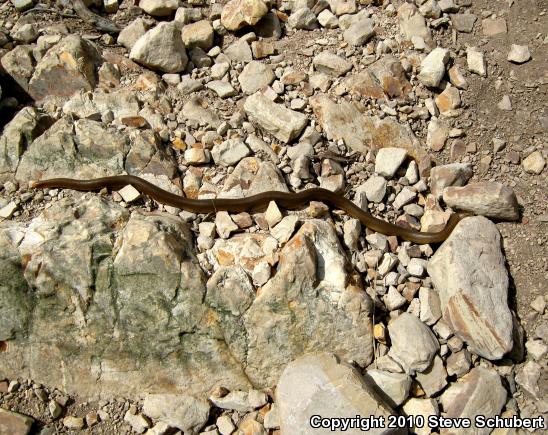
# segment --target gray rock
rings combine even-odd
[[[323,417],[334,416],[341,418],[353,418],[357,415],[381,417],[387,418],[394,413],[388,404],[377,395],[373,386],[358,373],[355,369],[339,360],[336,356],[328,354],[314,354],[301,357],[288,365],[280,378],[276,391],[276,402],[279,410],[281,433],[309,435],[316,434],[326,434],[333,433],[330,429],[310,427],[310,418],[314,415],[319,415]],[[350,435],[355,435],[363,433],[358,427],[344,432]],[[371,428],[367,433],[380,434],[386,431],[381,428]]]
[[[239,139],[229,139],[214,146],[211,151],[212,156],[216,164],[219,164],[225,166],[234,166],[242,159],[250,154],[249,148]]]
[[[337,17],[328,9],[324,9],[323,11],[318,14],[318,21],[321,26],[327,28],[331,29],[339,27],[339,21]]]
[[[345,101],[337,103],[324,94],[317,94],[310,98],[309,102],[328,139],[333,141],[344,140],[345,145],[356,151],[366,154],[369,150],[387,147],[396,147],[405,149],[409,155],[418,161],[427,158],[428,154],[408,126],[397,122],[389,117],[383,119],[373,116],[364,116],[353,103]]]
[[[229,82],[227,82],[220,80],[214,80],[206,83],[206,88],[210,89],[216,93],[220,98],[226,98],[231,97],[236,95],[236,91]]]
[[[143,412],[149,417],[165,423],[186,433],[197,434],[205,425],[209,416],[210,404],[205,400],[180,394],[147,394],[143,402]]]
[[[387,181],[384,177],[374,174],[371,176],[367,180],[361,187],[365,193],[368,200],[376,203],[380,203],[384,198],[386,194]]]
[[[541,365],[534,361],[529,361],[524,364],[515,376],[515,381],[528,396],[534,400],[540,400],[544,395],[539,385],[539,382],[543,369]]]
[[[334,77],[338,77],[345,74],[352,69],[352,64],[345,59],[333,53],[326,51],[322,51],[313,58],[313,64],[316,70],[320,72],[328,75]]]
[[[22,12],[32,8],[34,5],[34,0],[11,0],[11,2],[16,9],[17,11]]]
[[[39,30],[36,24],[27,23],[20,26],[16,26],[12,31],[10,35],[14,40],[24,44],[32,43],[38,38],[39,34]]]
[[[344,40],[349,44],[353,46],[361,46],[368,42],[371,38],[375,35],[374,24],[372,20],[368,18],[364,18],[352,24],[349,28],[344,31],[343,36]]]
[[[427,287],[421,287],[419,290],[420,312],[420,320],[430,326],[436,323],[442,316],[439,296],[436,291]],[[425,261],[425,260],[414,258],[410,260],[410,265],[414,260]],[[408,271],[409,271],[409,266],[407,267]]]
[[[260,19],[266,15],[269,9],[262,0],[230,0],[223,8],[221,16],[222,25],[229,31],[236,31],[247,25],[251,25],[252,26],[258,23]]]
[[[487,67],[486,62],[484,56],[482,52],[478,51],[478,49],[474,47],[468,47],[466,53],[467,51],[467,64],[470,71],[483,77],[487,77]]]
[[[449,54],[449,50],[438,47],[433,50],[422,60],[421,65],[420,72],[418,76],[419,80],[425,85],[431,87],[437,87],[440,83],[445,73],[445,66],[450,58]]]
[[[426,370],[430,365],[434,356],[439,349],[438,341],[428,327],[412,314],[407,313],[403,313],[388,324],[388,329],[392,345],[388,354],[401,365],[407,373],[421,372]]]
[[[125,27],[118,35],[117,42],[125,47],[130,51],[139,38],[143,36],[150,28],[150,24],[142,18],[137,18]]]
[[[280,252],[278,269],[271,279],[261,288],[261,292],[245,315],[245,324],[249,334],[249,345],[247,353],[248,368],[246,372],[256,386],[265,386],[278,379],[287,362],[302,355],[305,348],[310,352],[334,351],[343,358],[354,361],[361,366],[367,366],[372,360],[372,328],[370,316],[371,302],[366,293],[348,282],[346,257],[343,249],[332,226],[324,221],[313,219],[305,222]],[[272,319],[266,325],[263,319]],[[321,255],[322,261],[316,260]]]
[[[457,336],[467,343],[470,350],[488,359],[499,359],[512,348],[512,317],[507,304],[508,277],[502,252],[500,235],[494,224],[484,217],[469,217],[461,221],[431,259],[428,265],[428,272],[436,289],[439,293],[443,318]]]
[[[450,207],[493,218],[513,221],[519,219],[519,208],[516,196],[513,189],[496,182],[475,182],[462,187],[446,187],[443,191],[443,200]]]
[[[416,375],[416,380],[419,384],[425,393],[427,398],[434,396],[444,388],[448,384],[447,379],[447,372],[444,366],[443,360],[436,354],[431,364],[426,370]]]
[[[277,104],[273,102],[260,92],[258,92],[246,98],[244,108],[250,120],[280,140],[286,143],[290,142],[300,134],[306,125],[308,121],[305,115],[287,108],[281,104]]]
[[[173,22],[162,22],[152,29],[148,31],[136,41],[131,50],[130,55],[130,59],[149,68],[163,72],[170,73],[176,73],[184,70],[188,62],[188,58],[186,52],[181,36],[181,32],[178,26]]]
[[[392,178],[401,165],[404,161],[407,155],[407,153],[405,149],[393,147],[383,148],[378,151],[375,162],[375,172],[387,178]]]
[[[275,76],[270,66],[262,62],[252,61],[246,65],[238,77],[238,80],[241,86],[242,91],[247,94],[250,95],[256,92],[262,88],[271,84],[275,80]]]
[[[481,367],[476,367],[469,373],[450,386],[441,396],[441,402],[448,418],[469,418],[473,423],[476,416],[480,415],[486,418],[491,418],[499,415],[506,401],[507,394],[496,371],[493,369]],[[489,428],[479,428],[472,424],[471,428],[452,428],[451,432],[457,434],[472,434],[479,435],[488,434],[493,430]]]
[[[288,25],[295,29],[300,29],[311,30],[315,29],[319,27],[317,19],[315,14],[307,7],[304,7],[292,12],[288,20]]]
[[[193,98],[186,103],[183,107],[182,114],[187,119],[193,120],[199,123],[204,123],[214,128],[216,128],[222,123],[216,112],[208,108],[204,108],[203,100],[199,98]]]
[[[431,169],[430,179],[431,183],[431,190],[434,196],[439,199],[441,198],[445,188],[449,186],[464,186],[473,175],[472,165],[468,163],[453,163],[451,164],[437,166]]]
[[[507,58],[508,61],[519,64],[524,63],[530,60],[531,56],[527,45],[522,45],[512,44],[509,52]]]
[[[181,82],[177,85],[177,89],[181,91],[184,95],[198,91],[204,88],[204,84],[203,84],[202,80],[196,79],[192,79],[189,75],[185,75],[181,77]]]
[[[138,413],[134,413],[129,410],[124,414],[123,420],[130,425],[134,432],[140,434],[145,432],[150,426],[150,422],[147,418],[142,415]],[[85,423],[83,418],[78,418],[70,416],[63,418],[63,425],[69,429],[83,429]]]
[[[176,0],[143,0],[139,2],[139,7],[144,10],[148,14],[157,17],[164,17],[172,15],[177,9],[180,3]]]
[[[242,62],[247,63],[252,61],[253,59],[252,51],[247,41],[242,38],[233,43],[224,50],[224,52],[232,62],[236,62],[237,63]]]
[[[415,5],[408,3],[403,3],[398,9],[397,14],[401,33],[406,39],[411,40],[415,38],[421,38],[427,46],[434,48],[435,45],[432,39],[431,33],[426,24],[424,17],[419,12]]]
[[[10,411],[6,409],[0,408],[0,427],[3,433],[11,435],[25,435],[29,434],[35,420],[31,417],[20,413]]]
[[[256,390],[251,390],[249,391],[233,391],[222,397],[210,396],[209,400],[217,407],[223,409],[233,410],[244,413],[245,412],[250,412],[263,406],[267,403],[268,399],[267,395],[263,392]]]
[[[207,20],[202,20],[195,23],[185,25],[182,29],[181,34],[185,47],[190,50],[196,47],[202,48],[204,50],[209,50],[213,45],[214,35],[214,31],[209,21]]]
[[[396,407],[405,401],[409,395],[412,380],[411,377],[403,373],[393,373],[381,370],[371,369],[365,373],[365,378],[370,380],[386,394],[390,400],[388,402],[391,406]]]
[[[465,33],[470,33],[473,31],[474,25],[477,20],[477,16],[473,14],[468,13],[464,14],[451,14],[451,21],[453,26],[457,31]]]

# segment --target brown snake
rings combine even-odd
[[[312,201],[321,201],[333,207],[343,210],[351,216],[361,221],[362,224],[376,232],[399,237],[418,244],[437,243],[444,241],[449,235],[460,220],[471,214],[462,212],[452,214],[444,229],[438,232],[422,232],[398,226],[374,217],[341,195],[322,188],[314,188],[305,190],[298,193],[288,193],[276,191],[270,191],[238,199],[191,199],[176,195],[162,189],[138,177],[129,175],[122,175],[85,180],[80,180],[65,178],[57,178],[38,181],[33,184],[33,188],[63,188],[84,191],[92,191],[104,188],[119,189],[127,185],[131,185],[141,192],[161,203],[193,212],[200,213],[213,213],[218,211],[239,212],[248,211],[267,207],[270,201],[274,201],[284,208],[291,209],[298,208]]]

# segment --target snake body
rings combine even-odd
[[[127,185],[131,185],[139,191],[161,203],[196,213],[213,213],[219,211],[237,212],[249,211],[266,208],[271,201],[275,201],[279,205],[287,209],[293,209],[301,207],[312,201],[321,201],[332,207],[343,210],[351,216],[359,220],[365,226],[376,232],[398,237],[419,244],[438,243],[444,241],[450,234],[459,221],[470,214],[461,212],[452,214],[443,230],[436,232],[422,232],[398,226],[374,217],[341,195],[322,188],[314,188],[295,193],[288,193],[276,191],[269,191],[238,199],[190,199],[168,192],[138,177],[129,175],[122,175],[85,180],[80,180],[65,178],[55,178],[38,181],[33,184],[33,188],[63,188],[84,191],[92,191],[104,188],[113,189],[119,189]]]

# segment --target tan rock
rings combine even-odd
[[[235,31],[247,25],[253,25],[257,24],[259,20],[267,14],[268,9],[265,3],[261,0],[230,0],[224,7],[221,16],[221,23],[228,31]]]

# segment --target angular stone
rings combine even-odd
[[[538,175],[542,172],[546,163],[541,151],[535,151],[528,155],[522,162],[523,169],[528,173]]]
[[[223,8],[221,16],[221,23],[228,31],[236,31],[247,25],[254,25],[258,23],[260,19],[266,15],[268,11],[268,8],[262,0],[230,0]]]
[[[193,98],[186,103],[183,107],[182,113],[185,118],[193,120],[200,123],[204,123],[213,127],[216,128],[221,124],[221,122],[216,112],[208,108],[206,102],[200,98]]]
[[[376,385],[388,396],[390,405],[396,407],[405,401],[409,395],[412,380],[411,377],[403,373],[393,373],[381,370],[373,369],[366,370],[365,378],[371,380]]]
[[[211,154],[216,164],[227,166],[234,166],[242,159],[250,154],[249,148],[239,139],[229,139],[219,144],[217,144],[211,149]]]
[[[206,88],[210,89],[217,94],[220,98],[226,98],[231,97],[236,95],[236,91],[229,82],[227,82],[220,80],[214,80],[207,83]]]
[[[507,26],[505,18],[487,18],[482,20],[482,31],[484,36],[492,37],[501,34],[507,34]]]
[[[474,47],[468,47],[466,53],[467,51],[467,60],[468,68],[470,71],[483,77],[487,77],[487,68],[485,59],[484,54]]]
[[[431,433],[431,429],[427,423],[430,416],[439,416],[438,402],[434,399],[426,399],[412,398],[405,402],[402,408],[405,415],[410,416],[422,416],[425,420],[425,424],[420,427],[411,427],[412,431],[418,435],[428,435]]]
[[[451,116],[455,109],[459,108],[461,104],[460,92],[457,88],[448,85],[444,91],[435,98],[436,104],[439,110],[442,115]]]
[[[461,210],[472,212],[476,214],[494,218],[513,221],[519,219],[519,207],[515,193],[512,189],[497,182],[475,182],[462,187],[446,187],[443,191],[443,196],[444,202],[449,206]]]
[[[451,14],[451,21],[453,26],[457,31],[465,33],[470,33],[473,31],[474,25],[477,20],[477,16],[473,14],[465,13],[467,14]]]
[[[163,72],[170,73],[176,73],[184,70],[187,64],[188,59],[179,28],[174,22],[162,22],[152,29],[148,31],[136,41],[132,48],[129,56],[132,60],[149,68]]]
[[[404,161],[407,156],[407,152],[405,149],[393,147],[389,147],[385,148],[381,148],[378,152],[375,161],[375,172],[380,175],[386,178],[392,178],[395,174]]]
[[[122,45],[130,51],[134,45],[140,37],[144,35],[150,28],[150,24],[142,18],[137,18],[125,27],[122,30],[118,36],[117,40],[118,44]]]
[[[431,87],[437,87],[440,83],[445,73],[445,66],[450,58],[449,54],[449,50],[438,47],[433,50],[422,60],[421,65],[420,72],[418,76],[419,80],[425,85]]]
[[[67,98],[81,90],[92,90],[96,84],[96,69],[102,60],[99,52],[94,44],[75,35],[71,35],[66,37],[58,44],[51,48],[37,65],[28,88],[29,93],[36,101],[52,95]]]
[[[441,402],[448,418],[468,418],[474,423],[475,417],[480,415],[485,418],[492,418],[499,415],[506,401],[507,393],[501,382],[500,377],[494,369],[481,367],[476,367],[469,373],[450,386],[441,396]],[[476,428],[472,432],[479,435],[487,435],[493,430],[489,428]],[[456,434],[467,434],[471,433],[470,429],[462,428],[452,428],[450,432]]]
[[[368,200],[377,203],[381,202],[386,194],[387,181],[384,177],[373,174],[372,176],[367,179],[367,180],[361,187],[365,193]]]
[[[439,151],[444,148],[447,139],[449,134],[449,129],[446,123],[441,120],[436,118],[432,118],[428,124],[427,136],[426,143],[428,147],[434,151]]]
[[[315,14],[307,7],[303,7],[296,10],[292,12],[287,22],[290,27],[297,29],[313,30],[319,27],[317,19]]]
[[[33,54],[32,46],[24,45],[17,45],[17,46],[2,56],[0,62],[3,68],[19,85],[23,90],[28,90],[28,84],[34,71],[35,60]]]
[[[430,176],[431,182],[431,192],[437,199],[441,199],[444,189],[449,186],[464,186],[473,175],[473,169],[471,164],[467,163],[451,163],[453,164],[442,165],[432,168]]]
[[[262,59],[274,54],[275,51],[272,42],[263,40],[258,41],[252,41],[251,46],[252,51],[254,59]]]
[[[181,32],[182,38],[186,48],[190,50],[196,47],[202,48],[204,50],[209,50],[213,46],[214,32],[213,28],[208,20],[202,20],[195,23],[185,25]]]
[[[29,434],[31,429],[34,422],[34,418],[19,413],[0,408],[0,433],[7,435],[25,435]]]
[[[364,379],[356,370],[333,355],[324,353],[304,356],[294,361],[287,366],[280,379],[276,391],[276,402],[279,410],[281,433],[293,434],[310,435],[327,431],[315,429],[309,425],[310,419],[313,415],[330,416],[336,416],[340,418],[353,418],[357,415],[382,416],[387,419],[393,412],[388,404],[378,396],[370,382]],[[371,428],[367,433],[374,434],[385,433],[383,428]],[[359,429],[349,429],[346,433],[353,435],[363,432]]]
[[[426,395],[426,397],[430,397],[434,396],[448,384],[447,379],[447,373],[442,359],[436,354],[431,364],[426,370],[416,375],[416,380],[419,384]]]
[[[400,28],[400,32],[406,39],[411,40],[415,37],[418,37],[423,39],[427,46],[434,48],[435,45],[432,39],[431,33],[426,24],[424,17],[419,12],[416,6],[410,3],[404,3],[398,8],[397,15]]]
[[[143,404],[143,412],[149,417],[165,423],[186,433],[198,433],[206,423],[209,416],[210,406],[207,400],[199,399],[193,397],[180,394],[149,394],[145,396]]]
[[[374,24],[372,20],[368,18],[364,18],[364,19],[357,21],[344,31],[343,36],[344,40],[349,44],[353,46],[361,46],[368,42],[371,38],[375,35]]]
[[[308,122],[307,118],[304,114],[288,109],[284,106],[273,102],[260,92],[258,92],[246,98],[244,108],[251,121],[257,124],[278,139],[286,143],[290,142],[300,134]]]
[[[261,62],[253,61],[246,65],[238,77],[238,80],[244,93],[250,95],[256,92],[262,88],[271,84],[274,80],[275,76],[270,66]]]
[[[139,7],[144,10],[147,14],[158,17],[164,17],[172,15],[177,9],[180,3],[176,0],[140,0]]]
[[[501,248],[500,234],[493,223],[483,216],[465,218],[461,221],[431,259],[428,265],[428,272],[440,296],[443,319],[451,328],[457,336],[467,343],[470,350],[488,359],[496,360],[512,349],[512,318],[507,302],[509,281]]]
[[[338,77],[345,74],[352,69],[352,64],[345,59],[333,53],[326,51],[322,51],[313,58],[313,62],[315,69],[321,73],[324,73],[330,76],[334,77]]]
[[[524,63],[531,59],[531,56],[527,45],[522,45],[512,44],[509,52],[507,58],[508,61],[519,64]]]
[[[243,38],[236,41],[226,48],[224,52],[232,62],[242,62],[246,63],[252,61],[253,57],[251,49],[247,41]]]
[[[407,373],[421,372],[427,369],[430,365],[435,354],[439,349],[439,344],[431,330],[414,315],[407,313],[402,313],[388,324],[388,329],[392,345],[388,354],[402,366]]]

